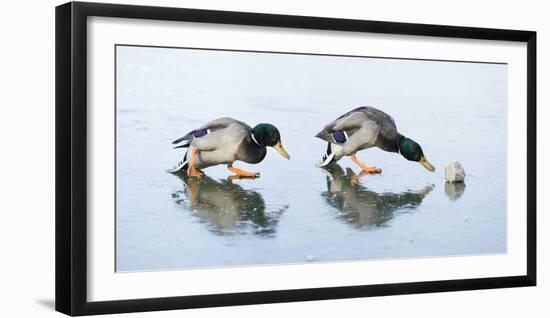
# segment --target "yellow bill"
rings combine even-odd
[[[435,167],[430,163],[427,160],[423,155],[419,161],[422,166],[423,166],[428,170],[432,172],[436,171],[435,170]]]
[[[281,142],[278,142],[277,144],[272,147],[282,156],[287,159],[290,159],[290,157],[286,150],[284,148]]]

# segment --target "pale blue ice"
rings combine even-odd
[[[118,46],[117,51],[116,271],[149,270],[396,258],[478,255],[506,252],[507,65],[470,63],[216,51]],[[205,169],[208,179],[187,181],[165,171],[182,159],[184,149],[173,150],[170,142],[206,122],[222,116],[230,116],[254,125],[260,122],[270,122],[279,128],[285,146],[292,158],[289,162],[270,149],[264,162],[254,166],[240,163],[234,165],[261,173],[260,179],[228,181],[229,172],[222,166]],[[427,157],[438,170],[432,174],[417,163],[407,161],[400,155],[373,148],[359,153],[358,158],[383,169],[383,174],[363,177],[357,185],[350,184],[349,174],[359,169],[346,157],[330,172],[315,167],[327,146],[314,136],[325,123],[360,105],[372,105],[393,116],[400,132],[421,144]],[[465,185],[444,184],[444,166],[455,159],[461,162],[467,173]]]

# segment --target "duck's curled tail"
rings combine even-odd
[[[342,146],[348,139],[348,134],[342,130],[328,131],[324,129],[315,136],[316,137],[328,142],[326,154],[323,156],[321,162],[317,165],[320,167],[324,167],[330,164],[339,160],[342,156]]]
[[[320,167],[324,167],[332,163],[337,161],[336,157],[335,159],[335,154],[332,148],[332,147],[337,145],[331,144],[329,141],[327,144],[327,150],[325,155],[323,155],[321,162],[317,165]]]
[[[188,167],[187,154],[189,152],[186,152],[182,160],[177,163],[174,167],[167,172],[173,173],[176,173],[182,171],[187,171]]]
[[[189,148],[192,142],[197,138],[203,137],[211,132],[211,130],[205,128],[203,129],[197,129],[190,132],[184,136],[173,141],[172,144],[176,145],[178,146],[174,146],[174,149],[181,148]],[[188,165],[187,156],[188,152],[187,150],[182,160],[175,165],[174,168],[170,169],[168,172],[172,173],[176,173],[182,171],[182,170],[186,171],[188,169]]]

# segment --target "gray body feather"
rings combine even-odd
[[[323,130],[315,136],[330,143],[330,151],[334,154],[333,159],[337,161],[344,156],[349,156],[360,150],[372,147],[377,147],[383,150],[391,152],[398,152],[399,148],[398,143],[401,136],[397,130],[395,122],[391,116],[373,107],[366,106],[364,107],[359,107],[341,116],[332,122],[326,125]],[[332,134],[337,131],[341,131],[345,132],[347,136],[347,140],[342,143],[337,143]]]
[[[224,117],[212,121],[190,132],[186,135],[174,141],[173,144],[181,144],[192,147],[199,151],[198,155],[195,159],[195,166],[200,169],[221,164],[228,164],[238,160],[248,163],[257,163],[263,160],[266,154],[266,148],[258,145],[251,138],[252,128],[245,123],[228,117]],[[195,137],[194,133],[198,131],[208,131],[208,133],[200,137]],[[189,152],[185,157],[188,164],[190,161]]]

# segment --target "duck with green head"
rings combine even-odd
[[[174,141],[175,148],[189,148],[182,159],[171,172],[175,173],[183,170],[187,171],[188,176],[199,177],[203,174],[198,170],[217,165],[226,164],[229,170],[239,177],[255,178],[259,177],[259,173],[246,171],[232,166],[237,160],[252,164],[260,163],[265,157],[267,152],[266,147],[272,147],[286,159],[290,158],[282,144],[280,134],[277,128],[271,124],[261,123],[252,128],[245,123],[232,118],[224,117],[212,121],[190,132]]]
[[[420,145],[415,141],[400,134],[392,117],[384,112],[373,107],[366,106],[364,107],[359,107],[346,113],[328,124],[316,136],[328,143],[327,150],[319,166],[323,167],[339,160],[345,156],[351,156],[352,161],[358,165],[365,173],[380,173],[381,169],[367,166],[357,159],[356,153],[361,150],[373,147],[377,147],[385,151],[400,153],[406,160],[418,162],[429,171],[435,171],[434,166],[428,162]]]

